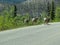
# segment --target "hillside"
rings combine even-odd
[[[46,9],[47,11],[47,2],[49,1],[51,4],[51,0],[0,0],[0,6],[1,4],[0,9],[0,11],[3,11],[4,7],[10,7],[8,5],[12,6],[11,5],[12,3],[12,5],[16,4],[17,8],[17,13],[23,15],[25,15],[27,13],[30,15],[34,16],[38,15],[36,16],[40,16],[42,13],[43,12],[47,13]],[[59,4],[60,0],[55,0],[55,4],[59,6]],[[7,3],[8,3],[8,4],[7,5]]]
[[[20,3],[25,1],[27,0],[0,0],[0,3],[6,3],[13,4]]]

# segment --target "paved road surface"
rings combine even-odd
[[[60,23],[53,23],[55,24],[45,25],[40,25],[28,27],[23,28],[15,29],[8,31],[10,30],[6,31],[0,32],[0,45],[60,45]]]

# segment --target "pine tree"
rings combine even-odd
[[[55,6],[54,1],[52,1],[51,12],[51,20],[54,20],[55,16]]]
[[[14,7],[14,16],[12,17],[16,17],[17,15],[17,8],[15,4]]]
[[[51,9],[51,5],[48,1],[47,3],[47,16],[50,16]]]

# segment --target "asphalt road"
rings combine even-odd
[[[60,22],[58,23],[52,23],[49,25],[45,25],[41,24],[43,25],[32,26],[21,28],[11,30],[5,31],[0,32],[0,45],[60,45]]]

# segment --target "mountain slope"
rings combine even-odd
[[[24,15],[27,13],[29,13],[29,14],[34,16],[39,15],[37,16],[41,15],[42,12],[46,12],[47,13],[46,11],[47,7],[47,2],[49,1],[51,3],[52,0],[4,0],[0,0],[0,3],[4,4],[2,5],[1,7],[0,5],[0,10],[2,8],[5,3],[6,5],[8,3],[9,5],[12,4],[16,4],[17,8],[17,13]],[[58,5],[60,1],[60,0],[55,0],[55,4],[57,4]],[[9,6],[5,5],[5,7],[7,7]],[[20,4],[20,2],[21,2],[21,3]]]
[[[36,16],[42,15],[40,14],[44,11],[46,11],[47,3],[49,0],[48,1],[46,0],[28,0],[24,2],[23,2],[19,4],[19,2],[17,5],[18,13],[23,14],[29,13],[31,15],[35,16],[38,15]],[[51,3],[51,0],[50,1]]]
[[[0,0],[0,3],[7,3],[11,4],[20,3],[24,1],[27,1],[25,0]]]

